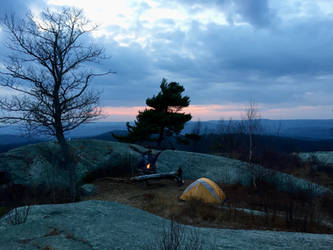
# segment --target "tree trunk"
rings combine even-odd
[[[62,119],[62,113],[63,111],[60,104],[59,91],[62,84],[61,79],[62,81],[62,75],[58,72],[54,72],[53,75],[55,84],[53,91],[53,105],[55,110],[54,119],[54,125],[56,132],[56,137],[60,145],[61,149],[64,159],[64,168],[68,171],[69,175],[69,190],[72,202],[73,201],[77,200],[79,197],[76,181],[76,171],[75,169],[76,165],[73,153],[70,146],[67,142],[64,136],[64,133]]]
[[[182,173],[182,169],[180,168],[176,171],[165,173],[159,173],[144,175],[132,177],[130,180],[135,181],[145,181],[155,179],[175,179],[179,185],[181,185],[185,182],[183,182]]]
[[[252,130],[250,127],[249,136],[249,160],[248,158],[250,164],[251,162],[252,164],[253,150],[253,137]]]
[[[75,170],[76,164],[73,153],[70,146],[66,140],[64,136],[63,132],[59,131],[59,134],[57,130],[56,137],[60,146],[62,154],[64,158],[64,166],[67,171],[68,169],[69,175],[69,190],[72,202],[73,201],[77,201],[75,200],[79,199],[79,195],[77,186],[76,169]]]

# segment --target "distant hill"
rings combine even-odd
[[[262,152],[269,150],[288,153],[297,152],[333,151],[333,139],[328,139],[324,140],[320,139],[314,139],[310,140],[306,139],[288,137],[271,135],[255,135],[254,141],[256,150]],[[209,153],[213,151],[220,150],[227,152],[239,146],[239,150],[247,150],[248,144],[248,136],[243,134],[231,134],[226,137],[213,133],[203,134],[199,141],[195,141],[187,140],[187,143],[178,143],[175,137],[169,137],[167,141],[167,145],[172,145],[173,148],[180,150],[205,153]],[[114,141],[118,141],[112,135],[112,133],[118,135],[126,135],[128,131],[122,130],[119,130],[101,134],[89,138],[94,139]],[[180,137],[185,140],[185,135]]]
[[[110,141],[119,141],[115,138],[114,138],[112,134],[118,135],[120,136],[124,136],[128,134],[126,130],[115,130],[113,131],[112,131],[100,134],[95,136],[89,137],[91,139],[107,140]]]
[[[327,120],[274,120],[262,119],[261,124],[263,128],[260,132],[262,137],[258,138],[259,148],[266,147],[276,147],[282,150],[304,152],[328,150],[332,150],[333,132],[333,119]],[[117,141],[112,135],[111,131],[116,134],[127,134],[126,122],[95,122],[86,124],[66,134],[67,138],[91,138],[104,140]],[[188,145],[175,145],[178,149],[198,151],[201,148],[206,150],[210,150],[206,145],[213,145],[212,141],[217,140],[216,134],[221,133],[221,127],[228,125],[229,121],[211,120],[213,121],[204,121],[200,122],[200,134],[207,134],[201,142],[196,142],[194,147],[192,142]],[[14,125],[10,127],[4,127],[0,128],[0,152],[4,152],[15,147],[44,140],[50,140],[45,138],[28,138],[20,135],[20,129]],[[198,122],[192,121],[186,124],[182,134],[190,133],[198,127]],[[235,125],[238,121],[231,121],[231,126]],[[173,145],[176,141],[171,138]],[[246,146],[246,138],[244,138],[244,143]]]
[[[39,139],[32,137],[26,137],[17,135],[9,134],[5,134],[1,135],[0,133],[0,145],[18,144],[25,144],[34,142],[39,141],[41,141],[41,139]]]
[[[261,122],[263,129],[260,133],[270,135],[278,135],[287,137],[300,138],[309,140],[318,139],[333,139],[333,119],[323,120],[276,120],[262,119]],[[67,133],[67,137],[75,138],[80,137],[90,137],[95,136],[112,131],[126,130],[126,122],[91,122],[93,123],[84,124],[71,132]],[[215,133],[221,131],[221,126],[222,122],[219,120],[213,120],[209,121],[200,121],[201,133]],[[0,128],[0,135],[19,135],[19,131],[18,127],[12,126],[10,127]],[[199,124],[195,121],[191,121],[186,123],[182,134],[189,133]],[[223,125],[227,125],[229,121],[225,120]],[[235,120],[231,124],[235,124],[240,121]]]
[[[32,144],[40,142],[47,140],[46,139],[35,137],[28,137],[12,134],[0,134],[0,153],[3,152],[7,152],[7,151],[12,149],[18,147],[28,144]]]
[[[272,135],[277,135],[286,137],[299,138],[308,140],[319,139],[333,139],[333,119],[321,120],[277,120],[261,119],[260,122],[262,128],[260,131],[261,134]],[[214,120],[210,121],[201,121],[201,133],[220,133],[223,126],[228,126],[229,122],[228,120],[223,121],[221,120]],[[188,133],[198,126],[198,122],[193,121],[186,124],[184,129],[181,133]],[[231,126],[235,126],[240,121],[238,120],[231,121]]]

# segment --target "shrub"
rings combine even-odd
[[[181,250],[179,249],[190,250],[196,250],[203,249],[202,245],[203,241],[200,237],[200,234],[198,230],[185,230],[184,225],[176,223],[172,218],[170,221],[170,227],[164,228],[162,232],[152,244],[147,249],[175,250]]]
[[[0,218],[8,212],[8,208],[4,207],[0,207]]]
[[[8,184],[9,182],[8,174],[5,172],[0,172],[0,185],[3,184]]]
[[[108,177],[106,176],[114,177],[127,176],[132,176],[133,169],[131,167],[130,161],[127,157],[123,159],[121,158],[118,165],[112,167],[112,165],[116,165],[112,162],[115,159],[111,158],[110,159],[102,163],[102,164],[99,168],[94,171],[91,172],[84,177],[83,180],[84,183],[90,183],[99,178]]]
[[[290,172],[291,170],[295,170],[295,169],[304,167],[304,165],[302,161],[298,155],[275,151],[270,150],[266,150],[261,153],[257,153],[255,156],[255,162],[260,164],[267,168],[285,172]]]
[[[177,217],[186,216],[194,219],[198,217],[199,216],[202,220],[211,222],[217,219],[218,217],[219,210],[214,205],[210,204],[208,204],[199,199],[191,199],[186,201],[179,214]]]
[[[122,165],[124,164],[113,167],[105,166],[101,168],[91,172],[84,177],[83,180],[84,183],[91,183],[97,179],[109,176],[112,177],[126,176],[130,176],[131,174],[131,170],[128,166],[127,164]]]
[[[7,222],[13,225],[17,225],[20,224],[25,223],[29,215],[30,211],[30,206],[23,206],[25,207],[15,208],[13,209],[7,214],[6,219]]]
[[[22,185],[15,184],[17,185],[10,185],[6,188],[0,191],[0,206],[6,207],[8,208],[12,208],[20,206],[36,204],[55,203],[63,203],[70,202],[71,200],[67,189],[57,189],[51,190],[46,188],[42,185],[35,187],[29,187]]]
[[[321,201],[321,205],[324,210],[331,216],[333,217],[333,195],[326,194],[328,195],[323,196]]]

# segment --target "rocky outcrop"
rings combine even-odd
[[[6,217],[0,219],[0,243],[1,249],[12,250],[63,249],[79,250],[92,249],[106,250],[113,249],[155,249],[152,244],[156,244],[162,233],[169,225],[169,221],[141,210],[114,202],[106,201],[86,201],[77,203],[50,205],[37,205],[32,207],[25,223],[15,225],[11,225]],[[202,228],[196,228],[189,226],[184,226],[184,236],[189,235],[195,228],[198,233],[198,237],[202,242],[202,249],[327,249],[331,249],[333,242],[332,235],[269,231]]]
[[[251,184],[253,172],[263,176],[263,178],[266,182],[271,183],[280,191],[293,192],[306,192],[313,195],[320,195],[331,191],[327,188],[305,180],[280,172],[262,168],[261,166],[256,165],[252,166],[256,171],[249,171],[248,163],[237,160],[218,156],[196,153],[173,150],[167,150],[161,154],[158,160],[157,165],[158,171],[170,171],[182,167],[185,180],[186,179],[196,179],[202,177],[206,177],[211,179],[216,182],[227,183],[231,184],[238,183],[247,186]]]
[[[319,163],[324,165],[325,167],[329,168],[333,168],[333,151],[325,151],[327,152],[321,151],[323,152],[306,152],[298,153],[297,155],[304,161],[310,161],[314,160],[319,161]]]
[[[95,185],[93,184],[85,184],[80,187],[80,191],[83,196],[87,196],[94,195],[97,191],[97,189]]]
[[[54,142],[46,142],[37,144],[20,147],[0,155],[0,173],[5,173],[6,177],[6,182],[13,184],[20,184],[30,186],[43,186],[51,188],[62,187],[66,187],[69,182],[68,178],[69,174],[62,164],[62,159],[58,143]],[[72,140],[70,143],[74,151],[75,157],[77,161],[76,173],[77,183],[83,182],[86,177],[97,172],[111,174],[118,171],[129,172],[136,167],[140,159],[140,154],[130,148],[130,144],[93,140]],[[143,150],[140,146],[135,146]]]
[[[69,182],[68,178],[69,174],[62,164],[62,159],[59,146],[56,142],[47,142],[21,147],[0,155],[0,177],[7,182],[35,187],[43,186],[49,188],[66,187]],[[134,150],[131,144],[96,140],[72,140],[70,143],[74,150],[75,157],[77,161],[76,173],[77,183],[84,184],[90,177],[92,178],[96,175],[106,175],[124,173],[130,174],[134,172],[141,158],[141,154]],[[252,176],[247,163],[229,158],[211,155],[172,150],[165,150],[159,156],[156,165],[158,172],[170,172],[182,167],[184,179],[196,179],[202,177],[208,177],[216,182],[227,183],[239,183],[245,185],[251,185]],[[303,191],[310,192],[314,194],[322,194],[330,190],[315,184],[283,173],[266,170],[259,166],[253,166],[258,172],[263,171],[265,181],[273,184],[282,191]],[[135,145],[139,151],[144,152],[145,148]],[[6,184],[0,182],[0,186]]]

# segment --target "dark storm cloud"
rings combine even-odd
[[[232,2],[236,7],[236,13],[239,13],[245,21],[247,21],[255,26],[264,26],[268,25],[275,19],[275,15],[274,14],[269,8],[268,4],[268,0],[231,0],[226,2]],[[231,13],[231,21],[233,17]]]
[[[158,65],[165,69],[184,71],[190,65],[194,72],[188,72],[193,76],[211,76],[223,74],[229,75],[233,72],[239,76],[233,80],[241,79],[239,77],[245,74],[255,73],[260,76],[276,77],[286,75],[307,75],[327,73],[333,73],[333,51],[330,44],[333,39],[332,21],[313,21],[295,24],[272,31],[268,30],[256,30],[248,26],[225,26],[213,24],[208,25],[205,29],[200,29],[198,25],[194,24],[184,37],[183,33],[174,31],[172,35],[167,35],[170,37],[174,36],[174,40],[166,44],[159,44],[164,50],[157,52],[159,57]],[[179,50],[166,49],[167,45],[171,48],[177,44],[181,44],[194,55],[194,60],[181,55]],[[195,65],[203,70],[198,71]]]
[[[268,0],[174,0],[182,4],[186,4],[194,12],[199,12],[207,8],[217,8],[222,11],[227,15],[227,20],[232,24],[235,22],[244,21],[249,23],[254,26],[259,27],[263,27],[269,25],[276,20],[276,16],[274,11],[269,8]]]
[[[332,28],[333,21],[319,22],[314,21],[291,25],[280,30],[269,31],[265,30],[255,31],[248,27],[240,27],[234,28],[211,25],[202,36],[205,40],[205,47],[214,50],[217,61],[221,68],[235,70],[243,72],[248,72],[252,71],[261,74],[271,75],[306,74],[328,73],[333,71],[333,51],[330,45],[333,38],[333,33]]]
[[[330,45],[333,39],[332,20],[311,20],[303,19],[271,29],[256,29],[250,26],[233,26],[210,24],[202,29],[199,23],[193,23],[191,28],[185,32],[177,30],[161,33],[155,32],[155,42],[152,46],[156,49],[149,56],[154,59],[153,67],[157,70],[150,72],[154,74],[158,69],[166,73],[166,77],[171,77],[170,80],[180,81],[185,84],[195,103],[223,103],[224,101],[243,102],[253,97],[259,101],[266,103],[290,102],[294,105],[298,103],[315,103],[315,99],[321,96],[325,101],[329,92],[315,90],[316,88],[333,90],[328,80],[324,82],[316,78],[321,75],[333,75],[333,51]],[[312,94],[313,98],[309,99]]]

